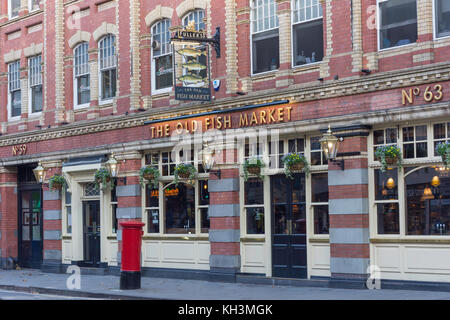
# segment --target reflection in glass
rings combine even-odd
[[[327,205],[323,205],[321,206],[315,206],[313,207],[314,213],[314,234],[329,234],[329,220],[328,207]]]
[[[399,212],[398,203],[386,203],[384,204],[377,204],[378,224],[378,234],[399,234]]]
[[[375,179],[375,200],[398,200],[398,170],[388,170],[382,173],[381,170],[376,169],[374,173]]]
[[[264,234],[264,208],[262,207],[258,207],[254,208],[252,207],[250,208],[246,208],[247,217],[246,222],[247,220],[247,234]]]
[[[245,204],[248,205],[260,204],[264,204],[264,198],[263,181],[259,180],[260,179],[252,178],[254,179],[249,179],[245,184]]]
[[[171,234],[190,233],[195,233],[195,190],[193,186],[181,183],[177,186],[172,185],[166,188],[164,193],[165,207],[165,233]]]

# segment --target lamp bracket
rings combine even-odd
[[[219,169],[217,170],[210,170],[209,173],[212,174],[216,175],[218,178],[219,179],[221,179],[221,170]]]
[[[127,185],[127,177],[116,177],[115,180],[116,178],[116,182],[121,181],[123,185]],[[117,183],[116,184],[117,186]]]

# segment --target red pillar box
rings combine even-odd
[[[142,228],[145,224],[140,222],[132,221],[121,222],[122,230],[122,258],[121,269],[120,288],[121,290],[140,289],[141,275],[141,265],[140,261],[141,253],[141,238],[143,233]]]

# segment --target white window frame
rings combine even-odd
[[[28,0],[28,6],[29,12],[37,11],[40,9],[38,8],[39,9],[34,9],[33,11],[32,6],[32,4],[33,0]]]
[[[19,120],[21,117],[22,111],[20,115],[16,116],[12,116],[12,103],[11,94],[12,92],[10,86],[10,74],[9,70],[11,65],[16,64],[18,64],[18,72],[17,70],[18,76],[18,80],[20,88],[13,91],[19,91],[20,89],[21,99],[21,104],[22,102],[22,84],[20,78],[20,60],[17,60],[10,63],[9,62],[7,66],[8,72],[8,108],[7,106],[8,114],[8,120],[10,121]]]
[[[154,51],[152,47],[151,52],[151,86],[152,94],[154,95],[167,93],[172,91],[173,87],[173,84],[169,87],[158,89],[156,89],[156,71],[155,67],[156,65],[155,61],[157,57],[158,58],[171,55],[172,57],[172,79],[175,72],[174,63],[174,58],[172,50],[172,46],[170,43],[170,38],[168,42],[169,52],[164,53],[157,56],[154,56]],[[161,23],[165,21],[168,21],[169,27],[171,26],[171,19],[162,19],[152,25],[151,30],[150,28],[152,35],[152,43],[153,41],[153,30],[156,26],[156,25]],[[165,45],[161,41],[161,46]]]
[[[277,1],[273,0],[275,4],[275,15],[274,13],[276,27],[266,29],[262,30],[254,31],[253,22],[255,21],[254,12],[254,3],[258,0],[250,0],[250,62],[251,76],[256,76],[263,75],[269,73],[277,72],[279,69],[272,70],[256,73],[254,73],[253,66],[253,39],[254,35],[261,33],[270,31],[274,30],[278,30],[278,40],[279,38],[279,23],[277,5]],[[279,49],[280,51],[280,46]]]
[[[98,85],[99,83],[98,92],[98,97],[99,105],[102,105],[112,103],[117,95],[117,82],[118,78],[117,61],[116,38],[115,34],[107,34],[99,40],[98,45],[98,63],[99,61],[98,68]],[[103,81],[102,74],[103,72],[113,70],[114,68],[116,71],[116,89],[115,96],[106,99],[102,99]],[[112,58],[114,65],[108,66],[102,68],[101,63],[102,65],[102,54],[101,49],[102,45],[106,39],[111,37],[113,38],[113,42],[110,48],[114,49],[111,60]],[[107,58],[111,57],[110,55]]]
[[[450,38],[450,31],[448,35],[440,36],[439,38],[438,33],[438,29],[437,31],[438,25],[437,6],[437,1],[439,0],[434,0],[432,1],[433,19],[433,36],[434,40],[446,39]]]
[[[63,235],[67,235],[71,236],[73,231],[73,223],[74,219],[73,218],[72,205],[73,197],[73,193],[68,191],[69,187],[65,186],[61,191],[63,199],[63,211],[62,222],[63,226],[62,231],[63,229]],[[70,220],[71,230],[72,231],[68,232],[68,224],[69,220],[68,209],[69,207],[71,212],[70,216],[71,218]],[[71,199],[70,204],[67,204],[67,193],[71,193]]]
[[[74,55],[73,62],[73,101],[74,109],[78,109],[85,108],[90,106],[90,102],[85,103],[83,104],[79,104],[78,101],[78,78],[81,76],[85,75],[89,75],[90,98],[89,100],[93,99],[92,98],[91,93],[91,77],[90,73],[89,56],[89,46],[88,42],[80,42],[73,50]],[[87,52],[87,71],[86,73],[78,74],[75,72],[76,67],[77,67],[75,58],[75,54],[78,48],[79,48],[83,45],[87,46],[86,54]]]
[[[38,55],[29,58],[28,61],[29,72],[28,73],[28,98],[29,96],[28,103],[28,114],[31,116],[38,116],[42,114],[42,109],[41,111],[33,112],[32,97],[32,87],[35,86],[39,86],[39,84],[42,88],[42,93],[43,91],[42,70],[41,64],[42,62],[42,55]],[[39,67],[39,71],[38,82],[41,82],[32,86],[33,69],[31,67],[31,61],[35,59],[39,59],[40,61],[38,65]],[[43,99],[44,97],[44,92],[42,97]]]
[[[305,64],[301,65],[296,65],[295,62],[294,41],[294,26],[301,24],[310,22],[322,19],[322,25],[324,28],[323,17],[323,9],[320,0],[316,0],[318,1],[319,10],[322,10],[322,14],[320,17],[309,19],[303,21],[297,22],[294,21],[295,12],[294,7],[295,9],[295,3],[301,0],[292,0],[291,5],[292,9],[291,20],[291,60],[292,58],[291,64],[292,68],[299,68],[307,66],[313,66],[321,63],[323,61],[318,61]],[[323,44],[324,46],[324,42],[323,40]]]
[[[378,51],[381,52],[389,50],[393,50],[403,48],[410,46],[414,46],[417,45],[417,39],[416,42],[398,46],[394,46],[389,48],[386,48],[382,49],[381,46],[381,36],[380,38],[381,23],[380,4],[384,2],[391,1],[389,0],[377,0],[376,8],[377,22],[377,35]],[[417,29],[418,27],[418,15],[417,13]],[[417,0],[415,0],[416,2],[416,7],[418,8],[417,4]],[[418,29],[417,32],[418,34]]]
[[[12,16],[12,8],[11,1],[13,0],[8,0],[8,18],[10,19],[14,19],[19,17],[19,14],[15,15],[17,16]],[[20,11],[20,7],[19,5],[19,9]]]
[[[203,21],[206,17],[206,13],[204,9],[196,9],[187,13],[182,19],[182,24],[183,26],[187,26],[187,25],[191,20],[195,20],[195,16],[200,14],[201,12],[203,16],[201,19],[203,20],[201,21],[203,22],[200,22],[200,18],[197,19],[199,22],[195,24],[196,31],[197,30],[199,30],[200,26],[200,24],[203,23],[206,30],[206,22]]]

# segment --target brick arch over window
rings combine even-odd
[[[118,29],[116,25],[103,22],[101,26],[96,29],[93,33],[94,40],[97,42],[105,36],[109,34],[112,34],[116,36],[118,35]]]
[[[176,10],[178,17],[182,18],[183,17],[189,12],[193,10],[199,9],[203,9],[206,10],[206,0],[184,0],[176,9]]]
[[[81,31],[79,30],[69,39],[68,43],[70,48],[73,49],[80,43],[83,42],[87,42],[89,43],[91,37],[91,33],[85,31]]]
[[[160,20],[167,19],[172,19],[173,12],[173,8],[168,7],[164,7],[160,5],[159,5],[149,13],[146,15],[145,20],[147,27],[150,27],[158,21]]]

